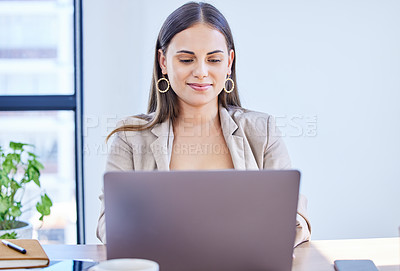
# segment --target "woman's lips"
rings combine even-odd
[[[197,91],[204,91],[211,87],[211,84],[202,84],[192,83],[188,83],[189,86],[193,89]]]

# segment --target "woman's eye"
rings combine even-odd
[[[221,60],[219,59],[209,59],[209,62],[216,63],[217,62],[221,62]]]
[[[179,61],[183,63],[189,63],[193,61],[193,59],[180,59]]]

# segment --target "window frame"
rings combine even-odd
[[[74,112],[75,128],[75,182],[76,191],[75,194],[76,199],[77,227],[77,244],[85,244],[84,192],[83,167],[83,101],[82,97],[83,87],[83,54],[82,0],[73,0],[74,10],[73,26],[74,52],[74,94],[70,95],[0,95],[0,111],[59,111],[66,110]]]

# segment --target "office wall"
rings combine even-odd
[[[397,228],[400,224],[400,175],[398,171],[400,147],[400,108],[397,104],[400,99],[400,16],[400,2],[395,0],[281,1],[241,1],[220,0],[211,2],[224,13],[231,25],[235,40],[238,71],[238,83],[242,101],[245,107],[275,115],[283,132],[294,166],[302,171],[301,192],[309,198],[309,213],[313,228],[313,239],[365,238],[397,236]],[[160,27],[166,16],[185,1],[84,0],[84,72],[85,164],[86,230],[88,243],[97,242],[95,231],[100,202],[97,197],[100,192],[106,156],[105,136],[115,125],[116,120],[129,115],[145,112],[152,68],[154,45]]]

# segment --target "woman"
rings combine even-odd
[[[235,64],[235,48],[230,28],[224,16],[211,4],[190,2],[177,9],[167,18],[162,27],[156,44],[154,70],[147,115],[130,117],[121,122],[109,136],[115,134],[107,164],[107,171],[124,170],[181,170],[238,169],[242,170],[269,169],[290,169],[290,159],[286,148],[275,125],[274,119],[269,115],[243,109],[240,103],[236,81]],[[295,245],[308,240],[310,236],[310,228],[306,216],[306,199],[300,197],[297,221],[297,232]],[[101,194],[102,207],[97,230],[97,237],[105,243],[104,198]]]

